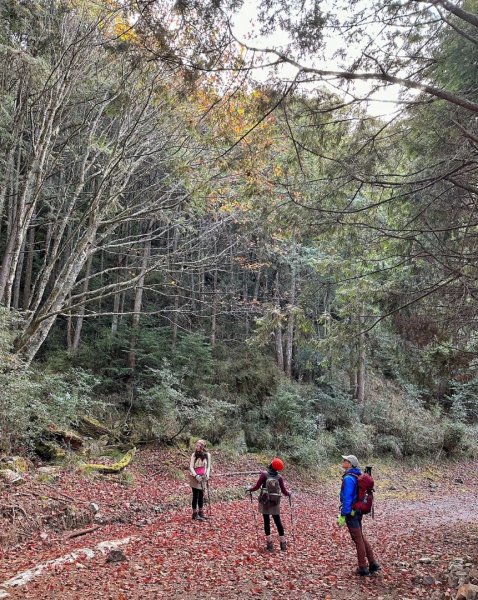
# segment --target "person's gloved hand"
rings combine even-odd
[[[195,476],[197,477],[195,477],[198,482],[200,482],[202,480],[202,476],[198,475]]]
[[[355,509],[354,511],[353,509],[350,514],[351,517],[354,517],[356,513]]]
[[[210,476],[206,474],[204,478],[205,478],[206,481],[208,481]]]
[[[337,519],[337,525],[340,527],[344,526],[346,522],[346,517],[343,515],[339,515]]]

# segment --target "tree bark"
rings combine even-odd
[[[151,237],[149,235],[144,244],[143,255],[140,266],[140,277],[136,287],[131,330],[130,346],[127,358],[127,366],[130,370],[130,379],[133,374],[136,366],[136,349],[142,304],[144,288],[144,279],[151,252]],[[148,232],[150,235],[152,228],[152,223],[149,223]]]
[[[281,317],[281,309],[279,299],[279,266],[276,271],[275,284],[275,309],[276,313],[275,317],[277,321],[275,329],[275,337],[276,359],[278,365],[282,372],[284,369],[284,362],[283,339]]]
[[[82,327],[84,319],[85,309],[84,303],[79,309],[79,314],[76,320],[75,332],[74,333],[73,342],[71,348],[71,352],[74,356],[78,352],[80,344]],[[86,262],[84,279],[82,288],[83,290],[83,297],[79,302],[83,301],[89,286],[89,278],[91,274],[92,261],[93,257],[93,253],[90,253]]]
[[[212,348],[214,348],[216,343],[217,327],[217,296],[218,292],[217,287],[218,277],[218,273],[217,269],[214,269],[213,282],[213,299],[212,304],[211,327],[211,331],[210,340]]]
[[[291,283],[290,287],[289,310],[286,337],[286,355],[285,370],[286,374],[290,379],[292,376],[293,350],[294,328],[295,316],[294,312],[296,291],[296,266],[293,261],[291,265]]]
[[[22,306],[24,310],[28,310],[30,304],[33,270],[33,265],[35,249],[35,227],[31,226],[29,230],[27,246],[26,250],[27,260],[25,270],[25,275],[23,287],[23,299]]]

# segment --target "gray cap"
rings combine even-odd
[[[353,467],[357,468],[359,466],[359,462],[356,456],[354,455],[342,455],[342,457],[343,459],[349,461],[352,466]]]

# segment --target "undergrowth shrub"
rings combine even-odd
[[[31,448],[34,442],[51,423],[64,428],[69,427],[79,413],[89,411],[93,404],[91,398],[93,389],[97,382],[95,378],[81,369],[73,369],[61,374],[34,367],[27,370],[14,353],[12,348],[16,325],[21,318],[18,314],[1,310],[0,315],[0,396],[0,438],[4,451],[9,452],[21,448]]]
[[[292,448],[297,448],[300,440],[314,440],[320,427],[320,419],[314,407],[313,388],[309,386],[302,386],[283,377],[279,382],[273,394],[264,399],[261,405],[251,408],[243,408],[243,425],[248,446],[258,449],[270,449],[276,452],[287,452]]]
[[[339,427],[334,430],[334,436],[336,444],[342,454],[355,454],[361,460],[372,455],[374,451],[374,446],[373,442],[374,436],[374,426],[361,423],[356,423],[348,428]]]
[[[254,408],[245,412],[242,421],[244,431],[245,439],[247,446],[250,451],[256,451],[266,449],[272,449],[274,445],[273,440],[273,435],[270,429],[264,420],[262,412],[260,408]]]
[[[338,450],[335,438],[332,433],[326,431],[322,431],[313,439],[309,439],[298,436],[293,438],[287,450],[287,457],[299,466],[308,469],[317,469],[323,464],[328,462],[337,455]]]
[[[454,382],[452,385],[452,394],[446,398],[450,405],[450,414],[453,420],[471,424],[478,423],[478,377],[475,377],[469,381],[464,383]]]
[[[449,420],[445,420],[442,425],[443,435],[443,450],[450,455],[458,453],[466,449],[466,440],[468,429],[462,422],[454,422]]]
[[[212,443],[217,443],[225,432],[229,419],[235,408],[230,403],[204,395],[197,397],[190,396],[183,381],[172,370],[168,361],[164,359],[162,369],[150,369],[149,379],[155,381],[154,385],[145,389],[139,389],[134,407],[138,414],[132,416],[133,429],[132,433],[137,437],[140,429],[144,441],[155,439],[168,442],[185,430],[202,437],[207,437]]]
[[[247,408],[260,406],[266,397],[273,395],[281,378],[281,374],[271,357],[255,348],[245,345],[238,347],[228,348],[218,345],[215,349],[214,355],[216,359],[214,379],[216,383],[221,383],[228,389],[230,394],[236,397],[241,405]]]
[[[441,447],[443,439],[439,416],[431,411],[426,409],[422,400],[420,391],[413,386],[407,386],[403,389],[393,386],[383,386],[373,392],[367,403],[363,418],[364,422],[373,426],[376,433],[376,447],[385,453],[387,449],[396,456],[424,456],[438,451]]]
[[[403,454],[403,445],[401,440],[395,436],[391,435],[382,435],[378,434],[380,435],[376,435],[374,444],[375,446],[375,454],[379,456],[387,455],[391,455],[396,458],[402,458]]]
[[[478,426],[474,425],[466,428],[466,438],[467,439],[463,440],[462,451],[466,453],[467,457],[477,459],[478,457]]]
[[[327,386],[317,388],[315,404],[317,412],[321,415],[324,427],[329,430],[333,430],[338,427],[344,428],[349,426],[358,421],[358,411],[357,406],[350,393],[342,389],[338,386],[333,386],[329,384]]]

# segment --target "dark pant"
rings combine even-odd
[[[346,516],[346,523],[352,539],[355,545],[357,553],[358,565],[361,568],[366,568],[370,564],[376,563],[375,562],[373,551],[370,544],[362,531],[362,515],[357,513],[354,517]]]
[[[192,509],[195,510],[198,508],[201,509],[203,508],[204,495],[204,491],[200,489],[194,488],[192,488],[193,495],[192,498]]]
[[[269,536],[271,534],[270,515],[266,514],[263,514],[264,525],[264,529],[265,535]],[[273,519],[278,531],[279,535],[282,536],[284,535],[284,528],[280,519],[280,515],[272,515]]]

